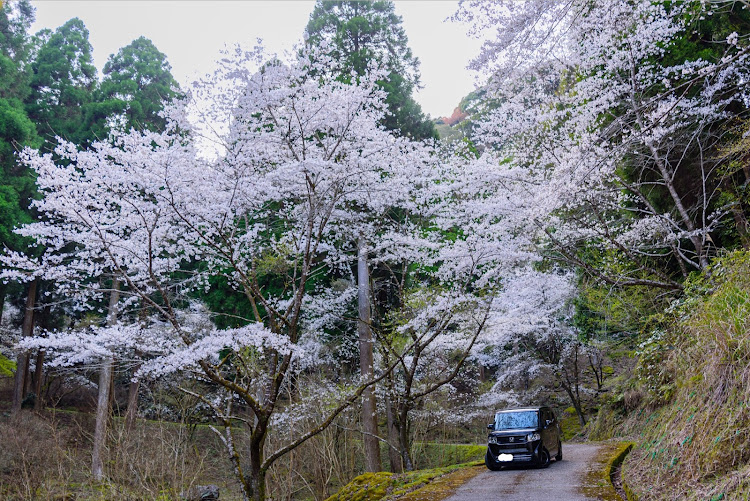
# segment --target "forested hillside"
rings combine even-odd
[[[114,53],[98,75],[86,26],[76,17],[56,29],[30,33],[35,8],[26,0],[0,4],[0,388],[0,495],[16,499],[205,499],[220,490],[222,499],[325,499],[362,472],[402,472],[466,462],[478,452],[459,444],[484,444],[486,424],[497,409],[525,405],[550,405],[562,420],[564,437],[591,441],[625,436],[638,443],[623,466],[627,490],[642,499],[730,499],[747,497],[749,259],[750,3],[733,1],[463,1],[452,18],[486,41],[471,63],[483,82],[437,127],[416,101],[421,72],[394,2],[317,0],[298,43],[282,56],[258,47],[225,49],[214,72],[180,89],[165,55],[143,36]]]

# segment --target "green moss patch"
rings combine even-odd
[[[16,368],[16,363],[2,355],[0,355],[0,376],[12,377],[14,375]]]
[[[428,469],[437,468],[476,461],[483,460],[486,450],[486,445],[445,444],[429,442],[414,443],[413,453],[413,457],[416,467],[423,469]],[[387,457],[387,453],[384,449],[382,457]]]
[[[408,500],[413,501],[422,500],[437,501],[449,496],[456,488],[483,470],[478,467],[484,463],[478,462],[460,464],[446,467],[421,470],[399,474],[394,474],[386,472],[368,473],[358,476],[333,496],[329,497],[326,501],[382,501]]]
[[[562,434],[562,441],[565,442],[578,435],[582,429],[577,413],[573,407],[569,407],[563,411],[559,419],[560,426]]]
[[[357,476],[337,493],[327,499],[326,501],[373,501],[382,499],[393,487],[395,482],[394,475],[387,472],[380,472],[376,473],[367,473]]]
[[[402,501],[439,501],[449,497],[461,486],[478,474],[486,470],[483,461],[481,462],[471,463],[469,467],[458,468],[451,472],[443,475],[434,479],[422,487],[402,497],[396,498]]]

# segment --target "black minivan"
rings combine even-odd
[[[559,425],[553,411],[548,407],[534,407],[503,410],[496,413],[494,422],[489,424],[488,447],[485,459],[485,463],[488,469],[496,471],[507,465],[528,463],[544,467],[549,465],[553,453],[557,461],[562,460],[562,450]]]

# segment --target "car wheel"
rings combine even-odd
[[[488,449],[485,456],[485,464],[488,469],[492,471],[500,471],[502,467],[495,462],[490,453],[489,449]]]
[[[541,468],[546,468],[549,466],[550,462],[550,457],[549,453],[546,448],[542,447],[541,448],[539,452],[538,462],[538,466]]]
[[[558,461],[562,461],[563,457],[562,446],[560,441],[558,441],[558,451],[555,457],[555,460]]]

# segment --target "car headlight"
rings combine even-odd
[[[526,440],[529,442],[537,441],[541,438],[539,433],[532,433],[528,435],[527,434]]]
[[[492,437],[488,437],[488,443],[491,444],[497,444],[497,439],[498,438],[490,436]]]

